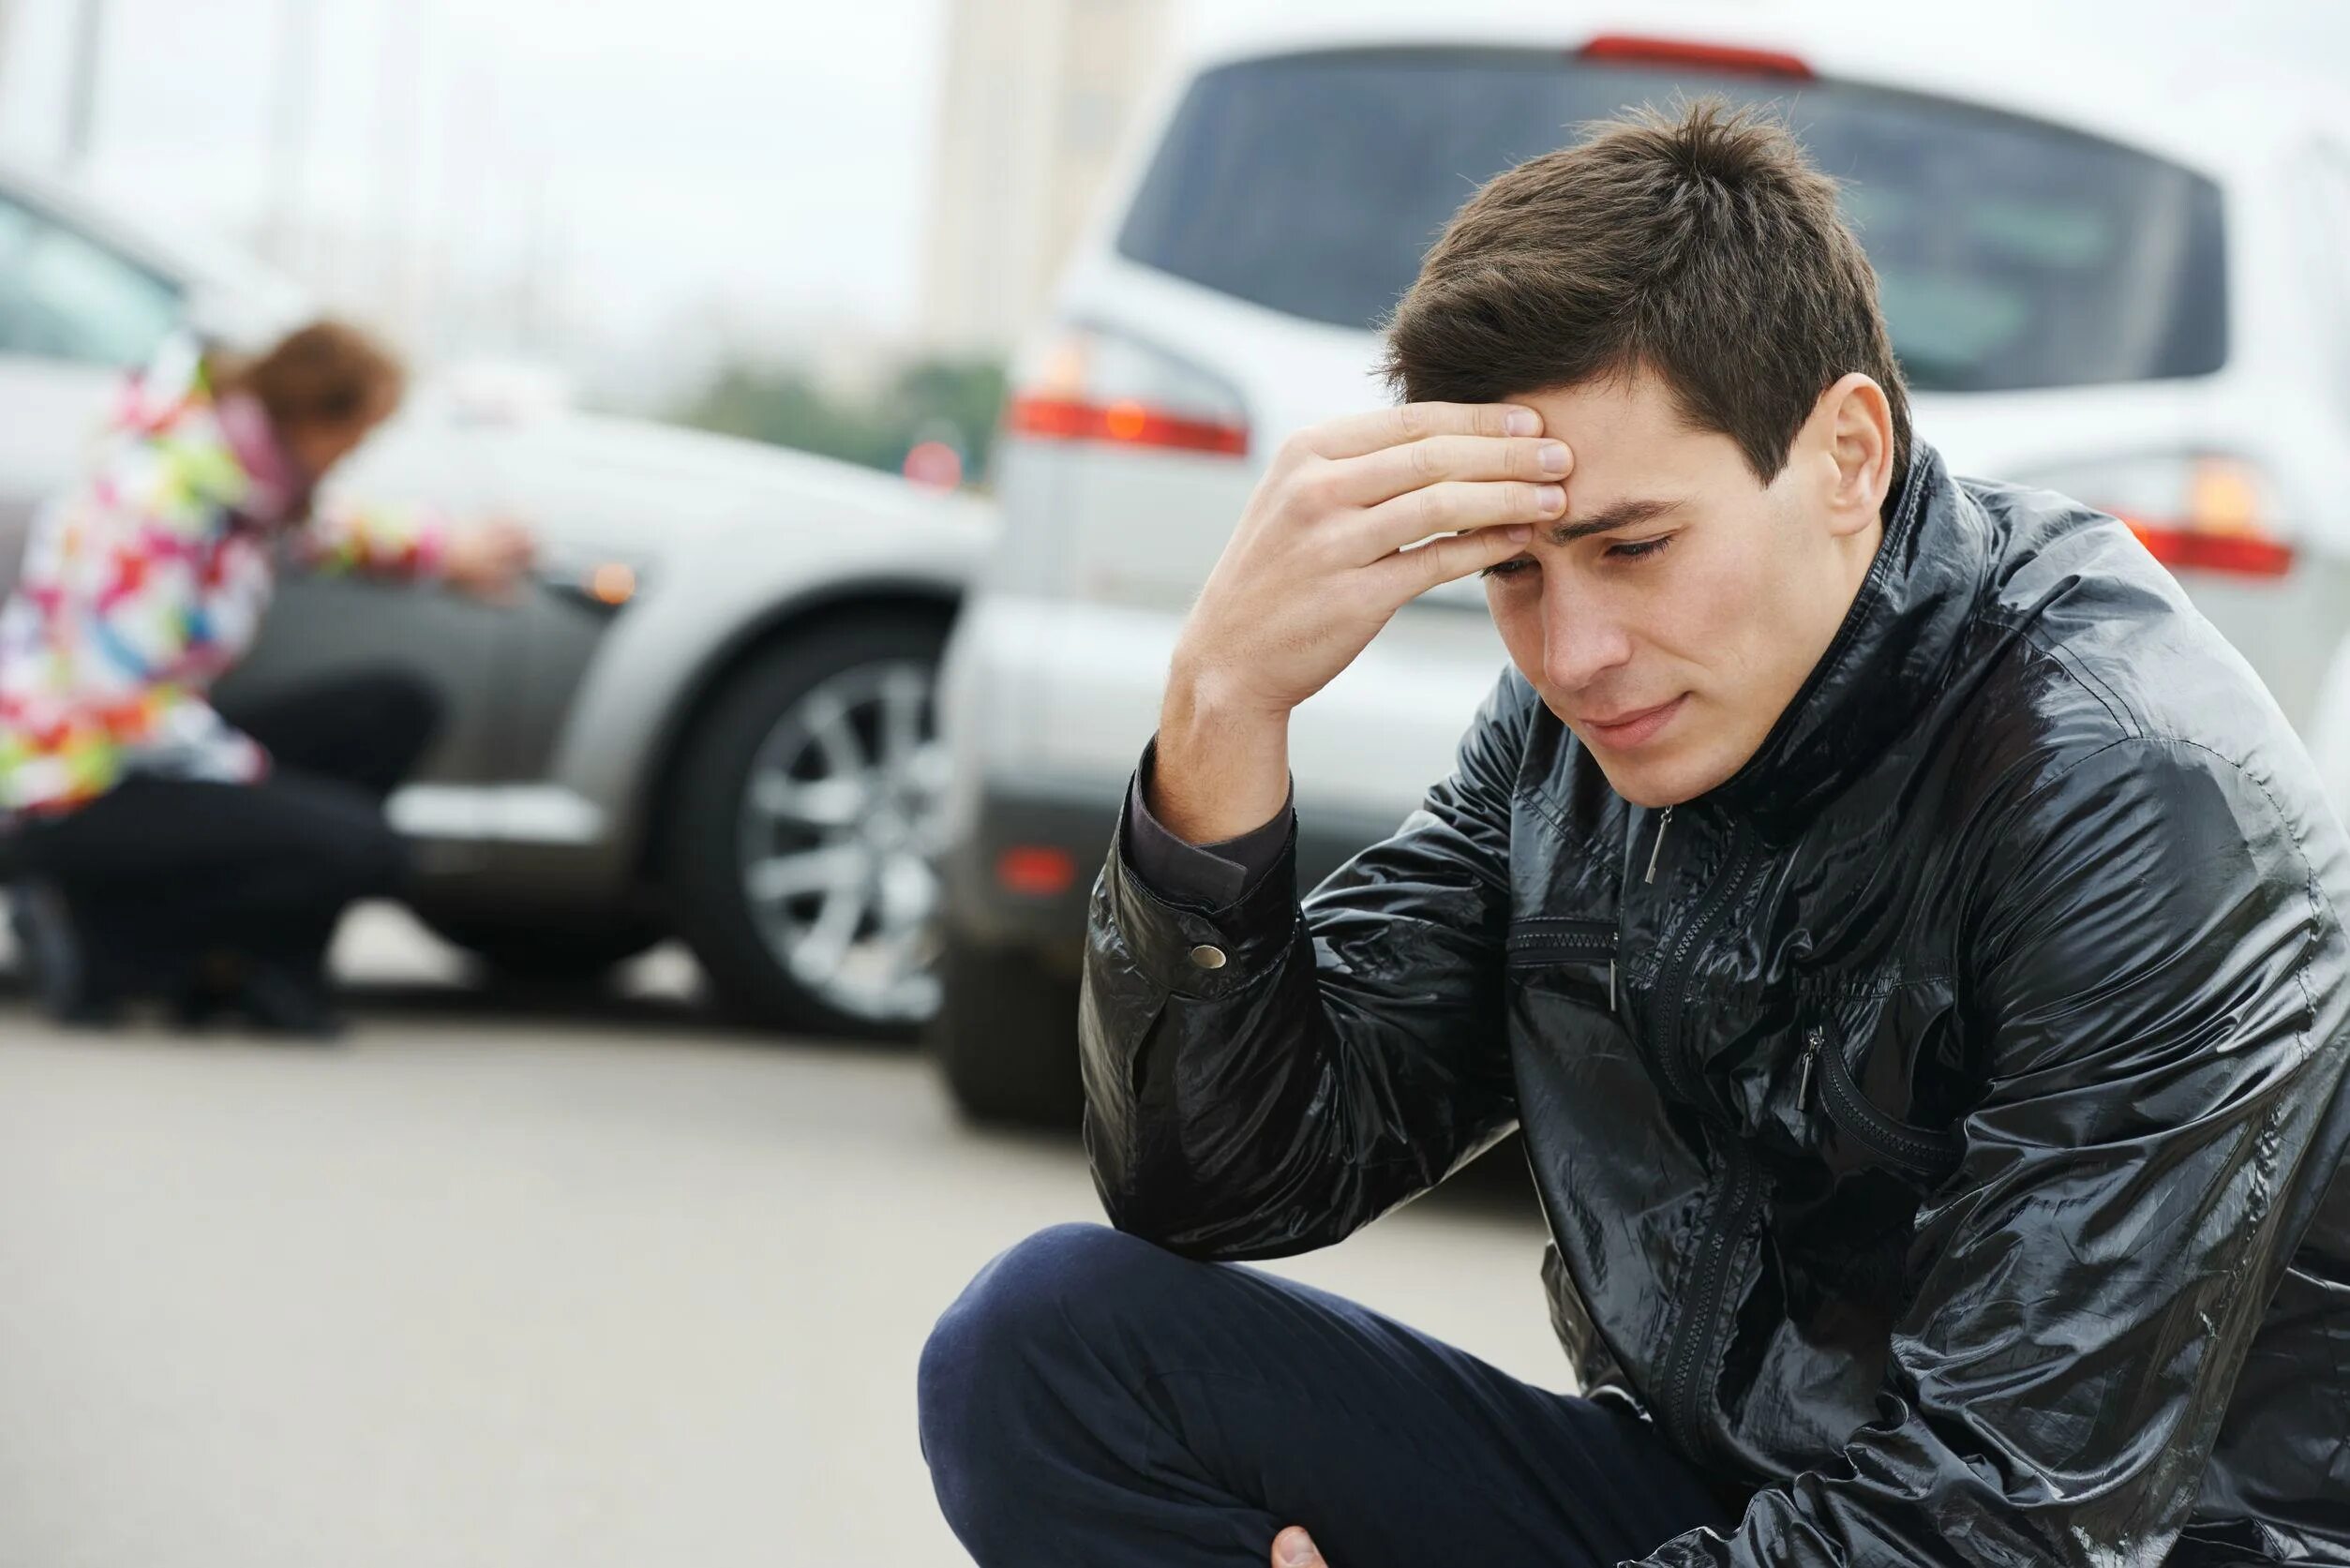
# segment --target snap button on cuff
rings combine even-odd
[[[1220,969],[1228,961],[1224,951],[1216,946],[1204,944],[1191,948],[1189,957],[1195,966],[1207,970]]]

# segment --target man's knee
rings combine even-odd
[[[1100,1225],[1070,1223],[1047,1228],[1018,1243],[987,1264],[939,1319],[922,1352],[920,1382],[927,1426],[934,1405],[941,1413],[1050,1366],[1082,1347],[1088,1326],[1115,1320],[1147,1300],[1170,1266],[1187,1266],[1149,1244]]]
[[[1065,1224],[1044,1230],[1017,1244],[989,1263],[939,1319],[921,1353],[918,1382],[921,1444],[951,1512],[950,1489],[977,1482],[991,1455],[1010,1458],[1020,1443],[1006,1441],[1023,1427],[1030,1440],[1040,1438],[1028,1415],[1040,1407],[1078,1414],[1133,1396],[1121,1381],[1122,1359],[1108,1343],[1114,1334],[1132,1334],[1149,1312],[1168,1309],[1187,1271],[1202,1268],[1138,1239],[1099,1225]]]

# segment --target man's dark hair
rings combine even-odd
[[[1895,487],[1907,470],[1911,433],[1906,392],[1879,306],[1875,273],[1838,211],[1836,184],[1814,167],[1789,130],[1764,112],[1705,98],[1670,115],[1651,110],[1595,126],[1587,141],[1526,161],[1486,184],[1457,215],[1429,254],[1389,325],[1385,376],[1405,401],[1498,402],[1648,370],[1661,378],[1688,425],[1729,436],[1763,485],[1775,479],[1820,393],[1854,370],[1877,380],[1891,403]]]

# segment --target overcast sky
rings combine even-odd
[[[511,269],[535,246],[568,291],[640,321],[726,299],[794,315],[867,318],[885,329],[911,325],[945,8],[936,0],[108,0],[104,73],[95,121],[93,183],[161,220],[248,229],[271,211],[273,97],[289,16],[314,11],[312,132],[296,193],[306,214],[352,245],[396,231],[415,236],[408,265],[488,275]],[[69,40],[80,0],[0,0],[9,29],[0,73],[0,149],[43,163],[60,147]]]
[[[783,338],[811,323],[903,333],[916,319],[946,0],[102,0],[108,21],[92,182],[151,217],[251,237],[277,198],[296,199],[316,246],[337,237],[340,276],[368,279],[386,233],[406,236],[394,259],[409,275],[489,281],[531,272],[569,314],[614,336],[664,334],[681,314],[769,324]],[[1958,24],[1972,37],[2080,54],[2085,93],[2118,69],[2108,46],[2162,40],[2199,60],[2222,47],[2350,76],[2350,0],[1972,0],[1938,6],[1849,0],[1854,27],[1931,50]],[[60,145],[70,37],[82,0],[0,0],[7,29],[0,68],[0,150],[46,163]],[[289,18],[314,15],[308,150],[292,185],[271,176],[274,96]],[[1289,14],[1309,0],[1192,0],[1194,16]],[[1436,0],[1343,0],[1349,13],[1426,10]],[[1530,13],[1552,14],[1556,0],[1528,0]]]

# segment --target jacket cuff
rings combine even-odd
[[[1210,909],[1232,905],[1276,867],[1294,827],[1294,788],[1280,811],[1265,824],[1237,837],[1206,844],[1191,844],[1166,829],[1148,809],[1147,795],[1155,761],[1155,739],[1147,745],[1130,784],[1118,844],[1130,869],[1152,890],[1167,902]]]
[[[1166,992],[1187,997],[1219,997],[1246,987],[1281,961],[1295,934],[1299,918],[1296,898],[1294,812],[1275,820],[1282,835],[1272,865],[1235,898],[1220,904],[1176,901],[1160,892],[1137,872],[1129,858],[1130,818],[1139,794],[1130,790],[1102,888],[1109,914],[1135,968]]]

